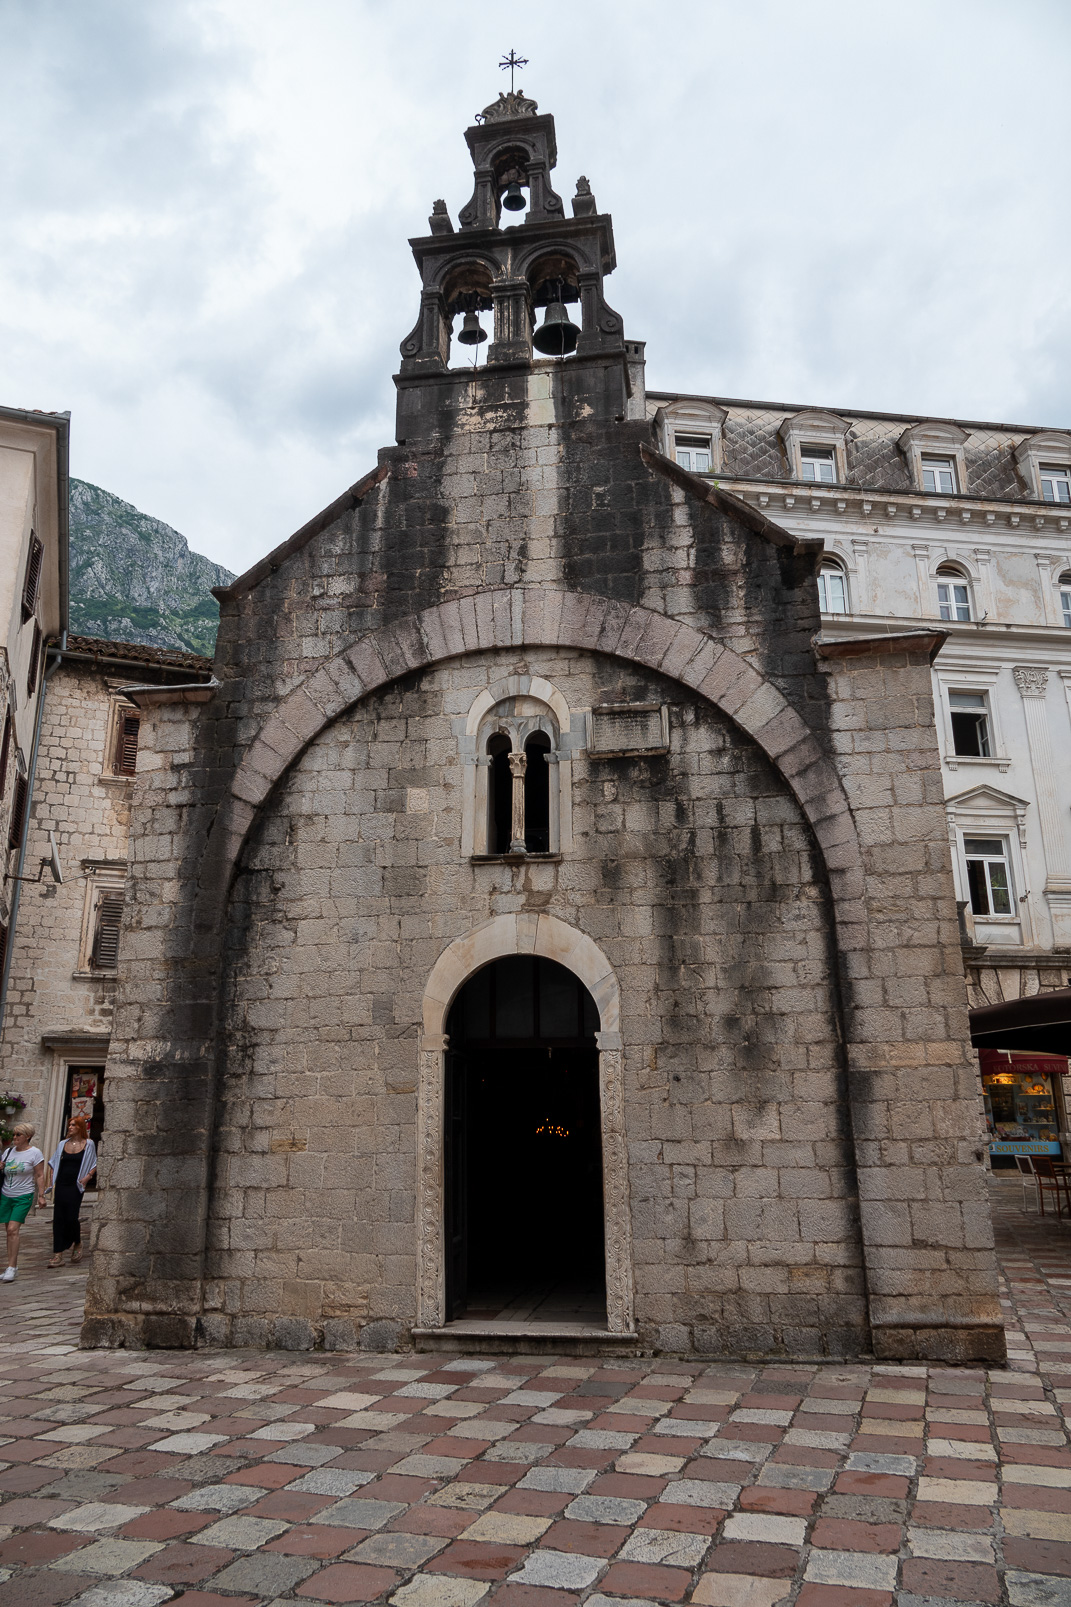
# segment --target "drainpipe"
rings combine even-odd
[[[28,776],[28,789],[14,878],[21,878],[24,872],[25,858],[32,815],[37,761],[49,679],[61,662],[66,648],[68,632],[64,628],[57,647],[52,648],[56,655],[54,660],[44,671],[35,722]],[[2,1035],[9,977],[14,953],[14,941],[21,896],[22,880],[13,879],[14,888],[9,919],[7,949],[3,973],[0,979],[0,1038]]]

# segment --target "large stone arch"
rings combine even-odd
[[[586,650],[626,659],[677,680],[713,703],[758,744],[787,783],[815,834],[828,873],[842,952],[867,945],[863,861],[854,820],[840,776],[803,719],[771,682],[736,652],[695,627],[645,608],[596,596],[534,587],[502,587],[445,602],[370,632],[326,662],[280,701],[245,752],[219,810],[198,888],[198,928],[219,924],[242,845],[269,794],[312,740],[356,702],[395,679],[448,658],[496,649],[544,646]]]
[[[445,1320],[443,1127],[445,1027],[452,1001],[469,977],[495,959],[514,954],[531,954],[551,959],[571,970],[586,986],[599,1009],[601,1030],[597,1033],[604,1188],[607,1324],[610,1333],[630,1334],[634,1325],[634,1296],[625,1127],[619,984],[609,959],[588,935],[552,915],[519,913],[492,918],[451,942],[433,966],[424,991],[420,1051],[417,1122],[418,1328],[439,1329]]]

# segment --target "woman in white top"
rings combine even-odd
[[[16,1278],[20,1232],[33,1204],[43,1205],[44,1173],[44,1157],[41,1151],[31,1144],[35,1129],[30,1123],[18,1123],[13,1130],[13,1141],[0,1158],[3,1165],[3,1186],[0,1192],[0,1221],[6,1225],[8,1264],[0,1280],[11,1283]]]

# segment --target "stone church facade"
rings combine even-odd
[[[146,721],[109,1064],[109,1130],[86,1344],[368,1347],[537,1344],[678,1353],[960,1359],[1004,1356],[930,674],[940,630],[823,638],[815,580],[822,548],[667,457],[644,403],[642,354],[603,295],[615,259],[611,223],[581,179],[569,215],[552,186],[554,123],[521,95],[501,98],[468,133],[476,188],[455,229],[442,202],[413,248],[422,280],[420,317],[401,348],[397,443],[339,500],[224,592],[214,683],[132,691]],[[451,336],[491,313],[495,329],[483,365],[451,366]],[[532,329],[569,324],[575,352],[541,358]],[[500,207],[527,189],[527,215],[509,228]]]

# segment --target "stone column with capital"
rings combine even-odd
[[[510,852],[523,854],[526,850],[525,831],[524,785],[527,760],[523,752],[509,754],[509,761],[512,780],[512,815]]]
[[[1071,867],[1068,860],[1066,832],[1057,794],[1057,786],[1046,706],[1048,669],[1030,666],[1015,666],[1012,673],[1023,701],[1029,748],[1038,808],[1043,854],[1046,871],[1045,893],[1065,894],[1071,891]]]

